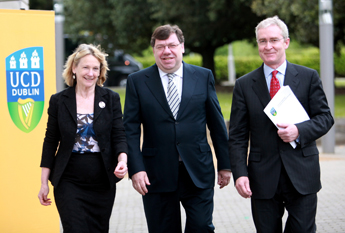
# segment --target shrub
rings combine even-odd
[[[263,62],[262,61],[259,56],[249,56],[247,57],[235,58],[235,63],[236,77],[238,78],[256,69],[261,66]]]
[[[320,72],[320,60],[319,55],[317,56],[300,56],[296,55],[298,56],[292,56],[287,58],[289,62],[304,66],[308,67],[312,69],[315,69],[319,74]]]
[[[202,57],[200,55],[196,54],[197,55],[193,54],[192,55],[188,55],[183,57],[184,62],[186,62],[186,63],[198,66],[202,66]]]
[[[342,52],[340,56],[335,55],[334,58],[334,65],[336,77],[345,77],[345,47],[343,50],[342,48]]]
[[[135,59],[143,65],[143,68],[146,68],[154,64],[155,64],[155,60],[153,56],[147,56],[143,57],[135,57]]]
[[[313,49],[311,50],[305,50],[306,52],[289,51],[287,54],[287,59],[289,62],[305,66],[317,70],[320,74],[320,58],[318,50]],[[235,65],[236,77],[238,78],[254,70],[262,65],[262,61],[259,55],[248,55],[246,56],[235,57]],[[216,55],[215,58],[215,66],[216,82],[218,83],[228,80],[228,57],[223,55]],[[335,55],[334,59],[335,77],[345,77],[345,53],[344,49],[340,56]],[[187,63],[199,66],[201,66],[202,62],[202,57],[197,54],[195,55],[190,55],[184,56],[183,60]],[[156,63],[153,56],[147,57],[136,57],[137,60],[142,63],[144,69]]]

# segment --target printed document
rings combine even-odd
[[[278,123],[286,123],[295,124],[306,121],[310,119],[308,115],[303,107],[297,98],[294,94],[289,86],[282,86],[280,89],[268,104],[265,108],[264,111],[270,119],[277,127],[279,130]],[[295,141],[289,142],[294,149],[297,145]]]

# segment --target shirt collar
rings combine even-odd
[[[272,69],[272,68],[268,66],[264,63],[264,73],[266,79],[269,75],[270,75],[273,70],[278,70],[279,72],[280,73],[285,76],[286,68],[287,64],[286,59],[281,66],[280,66],[276,69]]]
[[[183,77],[183,62],[180,67],[177,71],[174,72],[174,74],[180,77]],[[167,76],[167,73],[163,71],[158,67],[159,74],[161,78],[165,76],[166,74]]]

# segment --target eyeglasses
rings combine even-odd
[[[273,38],[269,40],[270,41],[265,40],[267,39],[263,39],[257,40],[257,42],[259,45],[263,45],[262,46],[267,44],[267,42],[269,42],[271,45],[275,45],[276,44],[281,40],[285,38],[279,38],[281,39],[275,38]]]
[[[167,47],[171,50],[175,49],[175,47],[176,49],[178,45],[181,45],[179,44],[170,44],[166,45],[160,44],[154,47],[154,48],[159,51],[163,51],[165,48],[166,47]]]

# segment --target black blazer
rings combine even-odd
[[[41,167],[46,167],[51,169],[50,179],[53,186],[57,186],[62,175],[67,165],[73,149],[77,128],[77,123],[76,100],[75,87],[69,87],[69,88],[51,96],[48,111],[48,120],[46,134],[44,139],[41,164]],[[122,119],[122,115],[120,99],[118,94],[108,89],[100,87],[96,85],[95,91],[94,114],[94,120],[93,125],[100,150],[109,179],[110,183],[112,187],[119,180],[114,174],[114,170],[117,164],[117,158],[119,153],[123,152],[127,153],[127,144]],[[99,104],[102,100],[105,104],[105,108],[101,108]]]
[[[277,129],[263,111],[265,107],[269,102],[270,98],[263,70],[263,66],[244,76],[238,79],[234,89],[229,131],[229,143],[230,155],[234,180],[242,176],[248,176],[253,198],[272,198],[278,185],[279,178],[282,164],[283,164],[291,181],[298,192],[302,194],[316,193],[321,187],[320,177],[319,154],[315,141],[317,139],[329,131],[334,122],[322,86],[321,81],[316,71],[308,68],[287,62],[286,75],[285,73],[284,85],[289,85],[292,90],[310,117],[310,120],[296,125],[299,131],[300,137],[300,145],[294,150],[289,143],[284,143],[279,137],[277,133]],[[250,149],[247,166],[247,157],[248,141],[250,141]]]
[[[183,86],[181,102],[176,121],[172,114],[165,95],[157,65],[132,74],[128,77],[124,115],[124,120],[129,150],[128,159],[129,177],[140,171],[146,171],[151,184],[148,188],[149,192],[171,192],[177,189],[179,159],[180,155],[193,182],[198,188],[214,188],[215,174],[211,149],[207,141],[206,126],[209,128],[217,160],[217,170],[230,169],[230,162],[227,145],[227,133],[226,128],[214,87],[214,80],[211,70],[183,63]],[[141,123],[143,127],[143,141],[142,150],[140,147]]]

